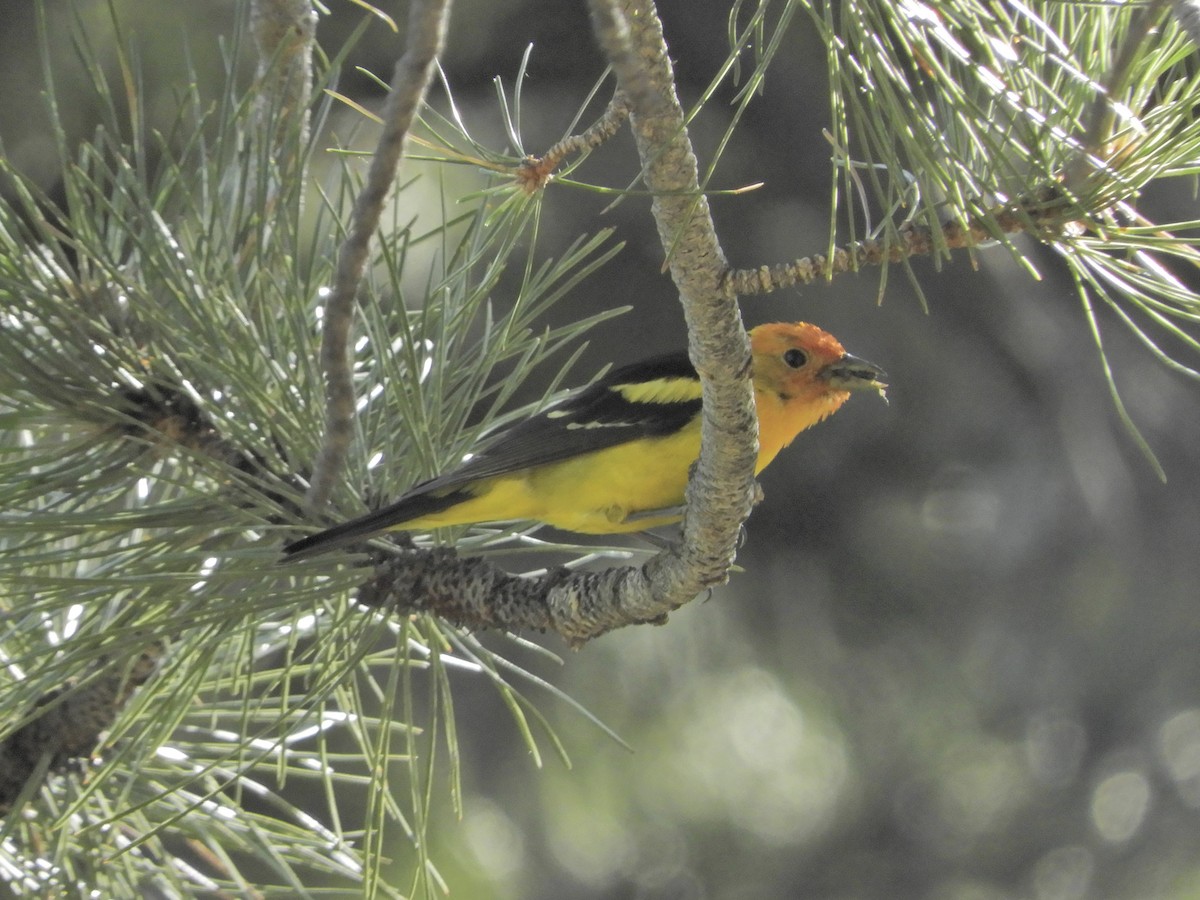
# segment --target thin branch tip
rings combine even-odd
[[[544,189],[553,178],[553,174],[568,156],[587,153],[597,148],[614,136],[629,116],[629,100],[619,91],[612,99],[599,119],[580,134],[568,136],[554,145],[541,157],[529,156],[517,167],[514,177],[519,187],[527,193],[532,194]]]
[[[1001,235],[1031,233],[1040,240],[1046,241],[1090,227],[1081,217],[1083,211],[1076,209],[1057,185],[1047,185],[1014,203],[1004,205],[964,222],[953,220],[944,223],[937,229],[910,220],[896,229],[894,238],[857,241],[834,249],[832,255],[816,254],[773,266],[765,265],[752,269],[729,269],[721,277],[726,289],[738,295],[762,295],[860,270],[864,267],[895,263],[914,257],[932,256],[952,250],[971,249],[994,241]]]

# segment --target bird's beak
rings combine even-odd
[[[885,391],[888,385],[881,380],[887,376],[878,366],[846,353],[842,358],[826,367],[818,377],[826,381],[833,389],[851,391],[860,391],[875,390],[886,400]]]

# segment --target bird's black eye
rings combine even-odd
[[[791,348],[784,353],[783,358],[784,362],[790,367],[794,369],[798,369],[804,366],[807,361],[807,356],[804,351],[797,348]]]

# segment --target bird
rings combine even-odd
[[[588,386],[499,433],[457,467],[411,488],[392,504],[285,545],[283,561],[298,560],[350,545],[387,531],[425,531],[441,527],[516,520],[534,520],[572,533],[599,534],[638,532],[679,521],[691,465],[699,456],[702,406],[700,380],[685,351],[618,367]],[[833,335],[808,322],[762,324],[750,330],[751,372],[759,431],[756,475],[802,431],[834,414],[854,392],[875,391],[886,399],[882,369],[848,353]]]

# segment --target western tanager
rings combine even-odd
[[[685,352],[619,367],[588,387],[500,433],[456,469],[412,488],[391,505],[287,545],[284,549],[287,559],[303,558],[350,544],[386,530],[417,530],[490,521],[537,520],[568,531],[596,534],[640,531],[679,520],[690,466],[700,454],[701,384]],[[884,390],[880,368],[846,353],[835,337],[809,323],[773,323],[751,329],[752,375],[759,426],[759,451],[755,472],[761,471],[801,431],[836,412],[855,390]]]

